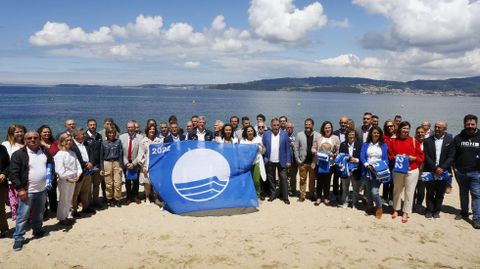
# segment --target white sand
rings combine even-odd
[[[456,211],[450,207],[459,208],[456,184],[453,192],[445,197],[444,208],[450,213],[442,213],[440,220],[426,220],[423,216],[413,213],[408,224],[402,224],[399,218],[393,220],[385,213],[380,221],[371,216],[365,216],[363,211],[322,206],[316,207],[310,202],[299,203],[292,199],[292,204],[288,206],[278,200],[271,203],[262,201],[259,212],[243,215],[216,217],[185,217],[173,215],[153,205],[139,204],[104,210],[91,217],[79,219],[69,230],[63,230],[54,218],[44,222],[45,228],[50,231],[50,236],[28,242],[20,252],[12,252],[13,239],[0,239],[0,268],[207,268],[480,268],[480,230],[474,230],[468,222],[454,220]],[[31,230],[25,236],[31,238]],[[10,228],[15,225],[10,221]]]

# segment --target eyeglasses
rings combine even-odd
[[[262,126],[258,126],[258,128],[260,128],[264,129],[266,127]]]
[[[37,136],[33,137],[27,137],[24,139],[29,140],[37,140],[40,138]]]

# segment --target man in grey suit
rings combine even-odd
[[[122,134],[119,138],[122,144],[123,152],[123,160],[125,165],[124,170],[127,195],[126,206],[133,202],[139,204],[140,200],[138,196],[139,191],[138,168],[137,158],[140,141],[141,141],[143,137],[135,132],[135,121],[129,120],[126,125],[127,133]],[[135,178],[131,177],[136,174]]]
[[[314,169],[314,163],[315,157],[311,151],[312,146],[315,139],[319,134],[313,130],[314,126],[314,121],[310,117],[304,121],[304,132],[298,132],[295,140],[294,147],[294,155],[298,164],[300,179],[300,190],[298,202],[305,202],[306,195],[309,199],[314,199],[315,183],[316,173]],[[309,190],[308,195],[306,192],[306,186],[307,174],[308,176],[308,188]]]

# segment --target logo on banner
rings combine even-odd
[[[231,172],[230,165],[223,155],[216,151],[210,149],[202,148],[188,151],[181,156],[177,161],[174,166],[171,177],[174,188],[178,194],[189,201],[198,202],[202,202],[210,200],[221,194],[226,188],[229,182]]]

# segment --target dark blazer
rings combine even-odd
[[[163,143],[170,143],[174,142],[172,135],[171,134],[169,135],[164,139]],[[181,141],[186,140],[186,136],[182,134],[178,134],[178,136],[180,140]]]
[[[358,159],[359,163],[359,167],[358,168],[355,172],[355,174],[359,179],[361,169],[363,166],[360,162],[360,156],[362,147],[362,143],[360,141],[356,140],[354,143],[353,157]],[[347,141],[340,143],[340,147],[339,152],[349,154],[348,143]]]
[[[342,133],[340,129],[336,129],[338,130],[333,131],[333,135],[335,135],[339,137],[340,140],[340,135],[341,133],[344,134],[344,138],[346,142],[347,138],[345,133]]]
[[[8,181],[7,179],[9,175],[9,171],[10,159],[7,149],[2,145],[0,145],[0,174],[6,175],[5,176],[5,180],[1,183],[0,184],[2,184],[6,186],[8,185]],[[2,205],[0,205],[0,206],[4,206]]]
[[[449,170],[454,163],[455,157],[455,152],[453,140],[452,136],[445,134],[442,145],[439,163],[439,167],[435,165],[436,157],[435,139],[434,136],[428,137],[430,138],[425,139],[424,144],[424,152],[425,158],[423,172],[435,172],[435,169],[438,167],[442,168],[444,170]]]
[[[286,168],[287,164],[291,161],[291,156],[290,139],[286,131],[280,130],[279,136],[280,134],[279,157],[279,161],[280,165],[282,168]],[[264,162],[267,163],[270,161],[271,141],[271,139],[272,131],[270,130],[264,133],[262,137],[262,140],[264,147],[265,145]]]
[[[195,127],[188,135],[188,140],[198,140],[197,134],[197,130]],[[215,137],[212,131],[208,130],[205,130],[206,134],[205,135],[205,141],[212,141]]]
[[[86,130],[85,135],[84,144],[87,148],[87,151],[89,151],[89,158],[90,162],[94,165],[94,167],[100,168],[100,153],[102,140],[102,136],[97,132],[94,136],[89,136],[88,132]],[[91,151],[91,156],[90,154]]]
[[[25,189],[23,190],[28,190],[28,186],[29,182],[28,178],[29,170],[29,158],[27,150],[27,146],[26,146],[16,151],[12,154],[10,165],[10,176],[9,178],[13,185],[16,190]],[[47,158],[47,164],[52,164],[52,174],[55,174],[55,166],[53,158],[45,148],[41,147],[39,148],[43,151]]]
[[[72,141],[72,145],[71,149],[75,154],[81,165],[82,169],[82,174],[79,178],[78,182],[79,182],[83,179],[83,175],[86,168],[87,162],[83,160],[81,153],[78,147],[75,142],[76,141]],[[91,151],[90,153],[88,147],[86,147],[87,151],[87,153],[89,156],[89,161],[92,156]]]

